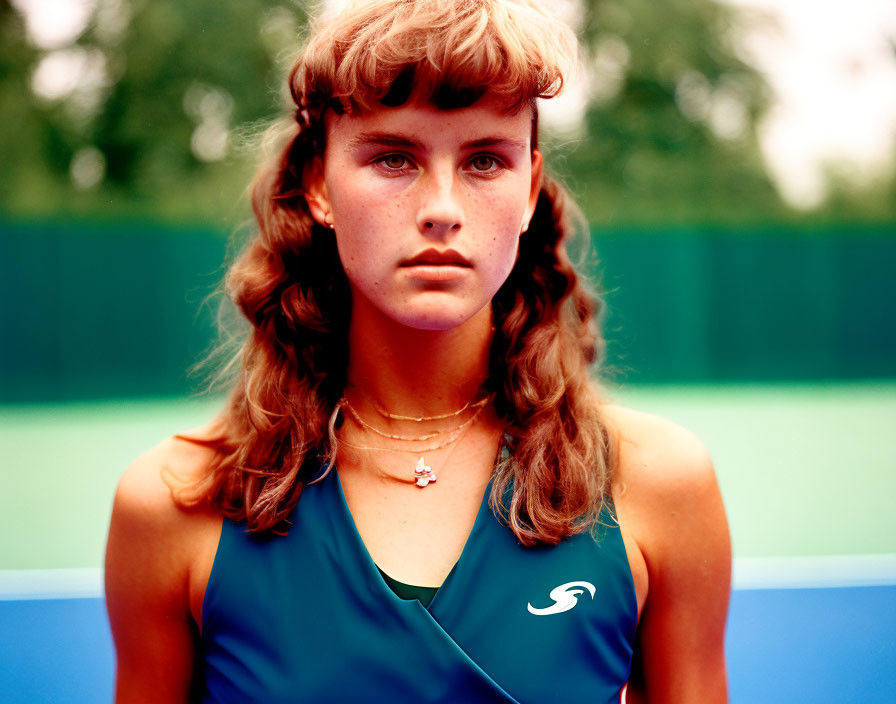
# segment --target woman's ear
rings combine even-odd
[[[323,174],[323,166],[319,157],[315,157],[306,167],[304,178],[304,192],[311,216],[321,225],[332,229],[334,225],[332,210],[327,194],[326,185]]]
[[[521,227],[521,234],[527,231],[532,217],[533,217],[542,186],[543,172],[543,160],[541,152],[536,148],[532,153],[531,184],[529,197],[523,221]]]

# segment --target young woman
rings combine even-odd
[[[531,0],[366,0],[317,25],[289,78],[295,108],[280,149],[251,186],[258,230],[227,274],[227,292],[251,325],[239,355],[241,370],[225,408],[210,424],[161,442],[127,468],[116,493],[106,556],[106,596],[117,653],[117,702],[299,702],[482,702],[619,701],[627,686],[627,702],[726,702],[723,641],[730,582],[730,545],[725,515],[709,454],[692,434],[664,420],[606,403],[588,374],[603,347],[593,320],[598,307],[567,259],[565,244],[577,221],[564,191],[543,169],[535,100],[555,96],[576,56],[573,34]]]

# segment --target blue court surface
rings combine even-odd
[[[896,586],[832,588],[736,589],[732,595],[726,647],[732,704],[834,704],[896,701]],[[0,700],[6,704],[84,704],[113,701],[114,654],[102,598],[70,598],[66,599],[13,599],[0,601]]]

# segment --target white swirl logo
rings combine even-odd
[[[596,590],[594,585],[585,581],[573,581],[561,585],[551,590],[549,596],[555,603],[549,607],[543,608],[534,608],[531,603],[527,604],[528,611],[535,615],[548,615],[560,613],[570,610],[577,604],[577,596],[588,590],[593,600]]]

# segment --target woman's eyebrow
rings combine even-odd
[[[495,137],[487,137],[467,142],[461,145],[462,149],[473,148],[502,147],[520,151],[528,151],[529,148],[526,142],[505,137],[493,136]]]
[[[350,140],[347,145],[347,150],[350,151],[367,146],[372,145],[414,149],[425,151],[429,150],[421,143],[408,137],[392,133],[378,132],[364,132]]]
[[[372,145],[396,148],[414,149],[424,152],[428,152],[429,148],[421,142],[404,135],[384,132],[364,132],[353,138],[347,143],[347,150],[352,151],[356,149]],[[526,142],[506,137],[496,136],[489,136],[465,142],[461,145],[461,149],[471,149],[491,147],[502,147],[520,151],[527,151],[529,147]]]

